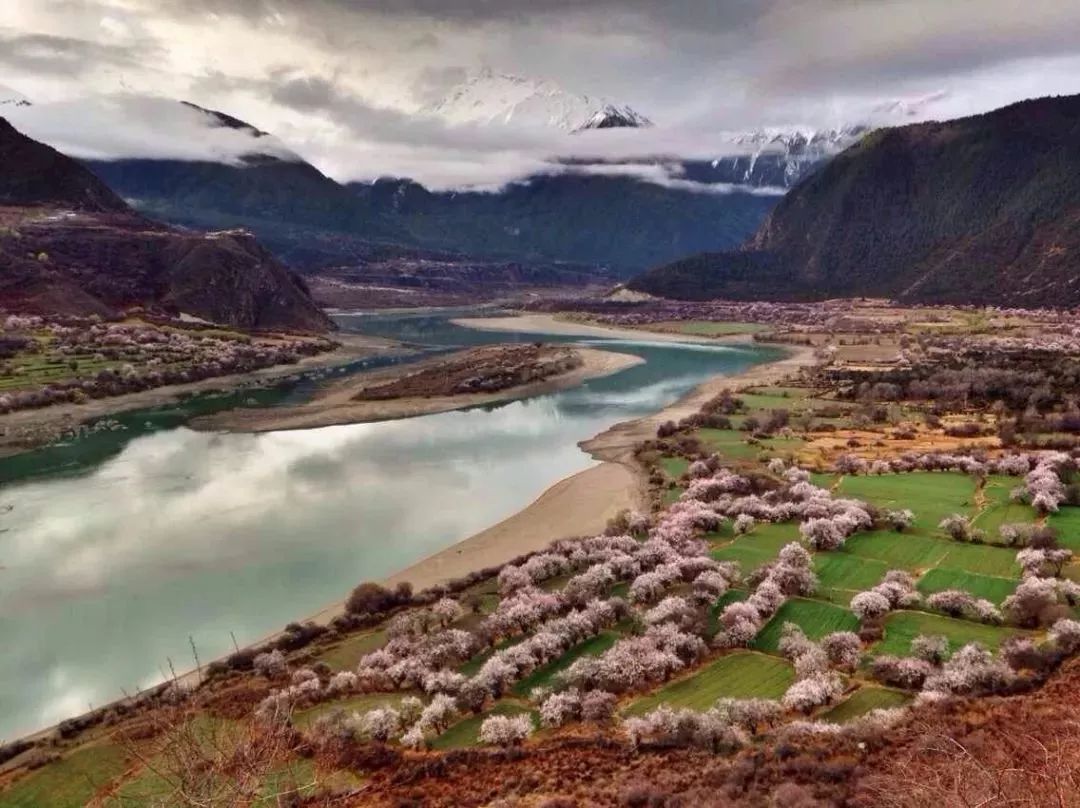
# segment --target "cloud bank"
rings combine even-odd
[[[0,35],[0,78],[44,109],[23,114],[28,132],[55,145],[85,156],[178,156],[187,159],[235,159],[245,145],[226,131],[187,139],[190,121],[154,99],[184,99],[249,120],[339,180],[369,179],[382,175],[410,176],[433,187],[491,186],[546,168],[552,156],[622,160],[660,154],[710,159],[724,150],[725,133],[765,126],[835,127],[859,121],[890,122],[976,113],[1031,96],[1080,92],[1080,6],[1052,0],[866,0],[693,0],[664,4],[635,0],[395,0],[7,0]],[[466,77],[482,67],[553,81],[568,90],[630,105],[656,122],[655,129],[575,135],[527,127],[453,126],[421,113]]]

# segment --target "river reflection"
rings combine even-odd
[[[0,488],[0,506],[12,508],[0,518],[0,737],[11,737],[72,715],[133,689],[160,681],[171,660],[178,670],[192,666],[188,636],[193,638],[204,661],[229,651],[232,633],[242,645],[344,596],[359,580],[383,577],[486,527],[524,507],[552,483],[593,463],[575,444],[617,421],[656,410],[711,374],[738,371],[771,355],[762,350],[638,343],[604,343],[606,347],[642,355],[647,363],[573,390],[498,407],[388,422],[256,435],[199,433],[180,426],[135,437],[117,454],[82,475],[40,478]],[[498,341],[499,335],[484,335],[475,341]],[[442,331],[431,340],[446,343]]]

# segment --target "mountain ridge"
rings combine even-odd
[[[628,106],[615,104],[608,100],[568,91],[552,81],[533,79],[484,68],[452,88],[443,99],[420,109],[421,114],[440,119],[452,125],[513,125],[531,127],[549,127],[571,132],[591,129],[651,127],[653,122]]]
[[[804,299],[867,295],[917,302],[1066,306],[1080,304],[1080,101],[1078,95],[1022,101],[991,112],[945,122],[928,122],[874,131],[798,184],[776,207],[754,235],[738,251],[700,254],[648,271],[629,283],[633,290],[677,298]]]
[[[0,278],[0,307],[13,311],[54,314],[115,314],[135,306],[198,316],[212,321],[250,329],[283,329],[324,332],[333,324],[312,301],[304,285],[247,232],[196,233],[167,227],[136,213],[90,170],[46,145],[24,136],[4,118],[0,118],[0,262],[6,270]]]

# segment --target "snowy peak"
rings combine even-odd
[[[31,102],[27,97],[15,90],[4,85],[0,84],[0,107],[27,107],[31,106]]]
[[[843,150],[852,145],[869,131],[869,127],[862,125],[852,125],[839,128],[819,130],[804,128],[765,128],[729,135],[727,139],[729,143],[742,147],[752,153],[781,153],[797,156],[812,154],[818,156],[829,156]]]
[[[453,125],[509,125],[527,128],[548,127],[570,132],[588,129],[651,126],[650,121],[629,107],[615,105],[604,99],[570,93],[552,81],[531,79],[484,69],[457,86],[442,100],[421,110],[425,114],[439,118]]]
[[[778,128],[765,128],[742,132],[731,132],[721,135],[717,158],[708,163],[690,162],[686,164],[687,176],[699,182],[718,182],[758,187],[789,188],[833,156],[854,144],[871,129],[861,124],[838,128],[818,130],[804,127]]]
[[[627,106],[619,107],[608,104],[591,116],[588,121],[574,131],[597,129],[622,128],[645,128],[653,126],[652,121]]]

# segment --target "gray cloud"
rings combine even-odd
[[[159,49],[156,43],[141,43],[122,46],[111,46],[84,39],[39,33],[24,33],[8,28],[0,28],[0,64],[9,69],[66,77],[78,76],[90,67],[137,67],[152,59]]]
[[[441,187],[463,183],[497,184],[546,166],[553,155],[624,159],[656,154],[716,155],[724,131],[771,125],[833,126],[881,117],[882,102],[945,93],[917,107],[914,117],[945,117],[982,111],[1031,95],[1080,91],[1080,5],[1054,0],[687,0],[665,3],[641,0],[242,0],[4,0],[13,12],[0,32],[0,58],[5,83],[39,100],[70,100],[79,94],[114,93],[118,84],[139,93],[180,97],[236,115],[278,136],[321,168],[344,179],[401,173]],[[660,124],[653,130],[569,139],[561,133],[511,127],[453,127],[418,114],[480,66],[557,82],[572,92],[601,96],[633,106]],[[76,134],[57,117],[58,139],[69,145],[80,135],[99,150],[110,143],[108,116],[94,116]],[[140,122],[142,149],[179,149],[158,127]],[[129,137],[121,137],[114,148],[132,148]],[[234,144],[213,147],[232,155]]]

